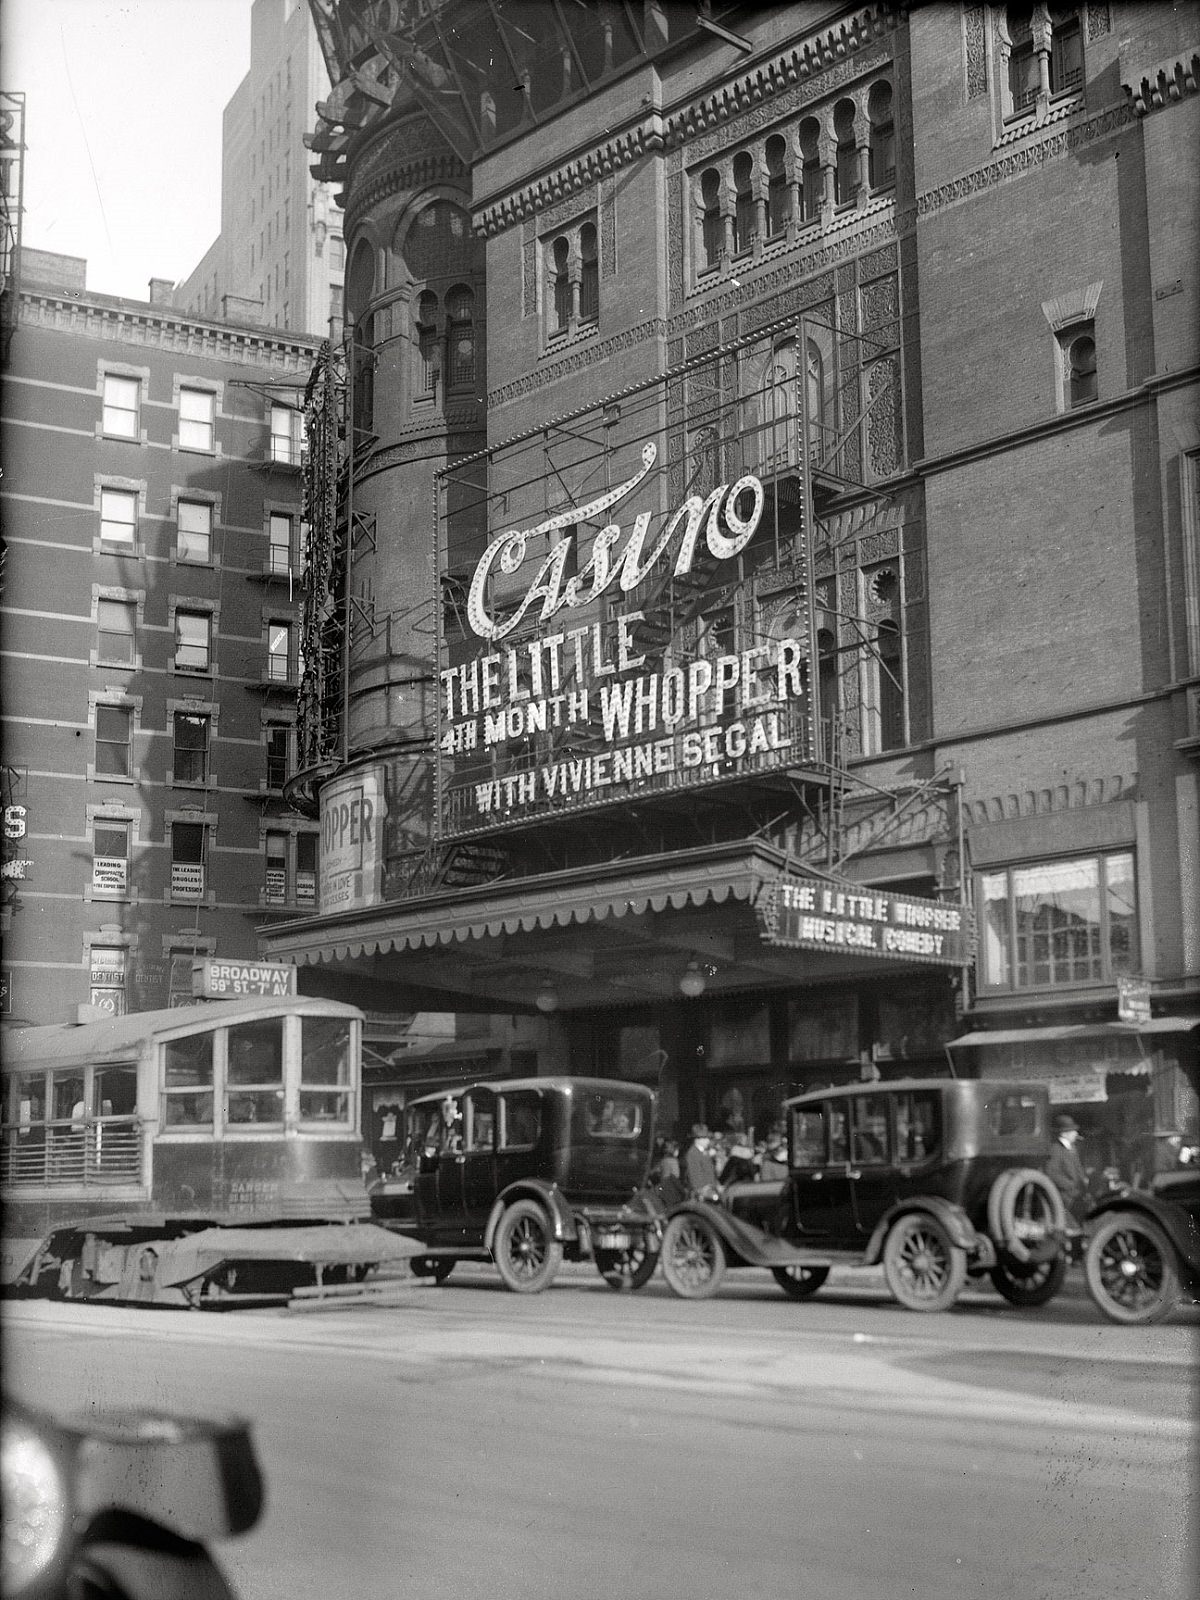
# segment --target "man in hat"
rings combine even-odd
[[[716,1168],[711,1151],[711,1138],[708,1127],[702,1123],[693,1124],[690,1140],[682,1160],[682,1177],[684,1185],[689,1195],[699,1198],[710,1199],[719,1197]]]
[[[1070,1224],[1079,1228],[1079,1213],[1086,1209],[1089,1193],[1088,1177],[1076,1146],[1080,1133],[1079,1125],[1069,1114],[1059,1113],[1054,1116],[1052,1126],[1055,1141],[1045,1167],[1045,1171],[1059,1191],[1067,1211]]]

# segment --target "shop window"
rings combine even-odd
[[[103,487],[100,492],[100,540],[106,544],[131,549],[135,548],[138,520],[138,498],[136,492]]]
[[[300,466],[305,442],[304,414],[298,409],[273,402],[270,409],[270,460],[278,465]]]
[[[97,606],[97,658],[100,663],[134,665],[136,657],[136,606],[134,602],[99,598]]]
[[[185,501],[180,500],[177,510],[177,556],[182,561],[210,563],[212,559],[212,537],[213,509],[210,503]]]
[[[766,158],[768,179],[767,188],[767,230],[770,237],[775,238],[786,232],[791,216],[791,193],[786,168],[786,143],[780,136],[773,136],[766,143]]]
[[[175,712],[173,716],[173,779],[177,784],[204,785],[208,782],[210,735],[210,718],[206,713]]]
[[[136,379],[105,373],[103,381],[102,430],[105,436],[135,440],[139,438],[140,382]]]
[[[163,1070],[162,1123],[165,1128],[211,1128],[213,1121],[214,1095],[214,1030],[165,1043],[163,1047]],[[190,957],[179,957],[188,964],[188,986],[182,993],[190,995]]]
[[[128,821],[96,818],[93,823],[93,858],[92,889],[104,893],[123,895],[127,893],[130,885],[130,845],[131,825]]]
[[[215,443],[214,434],[215,395],[209,391],[181,387],[179,397],[179,449],[213,452]]]
[[[283,1121],[283,1018],[272,1018],[233,1026],[228,1030],[227,1053],[227,1076],[225,1094],[225,1119],[230,1125],[277,1124]]]
[[[204,823],[175,821],[170,824],[171,842],[171,900],[179,902],[195,902],[203,898],[206,886],[207,829]]]
[[[978,882],[982,927],[982,984],[989,989],[1019,990],[1114,982],[1118,975],[1134,971],[1137,957],[1135,872],[1132,852],[1037,863],[983,874]]]
[[[96,755],[95,768],[97,776],[130,776],[132,771],[132,708],[120,705],[97,703],[96,708]]]
[[[291,621],[277,619],[267,623],[267,678],[273,682],[291,682],[295,675],[295,663],[294,644],[295,627]]]
[[[290,774],[292,767],[292,749],[293,729],[291,723],[269,723],[264,732],[266,777],[267,789],[281,790]]]
[[[178,609],[175,616],[175,650],[174,665],[177,670],[208,672],[211,667],[212,616],[208,613]]]

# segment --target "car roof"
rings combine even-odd
[[[549,1076],[535,1076],[498,1080],[483,1080],[464,1085],[453,1085],[439,1091],[423,1095],[408,1102],[409,1108],[427,1104],[439,1104],[449,1097],[457,1098],[476,1089],[484,1089],[496,1092],[531,1090],[577,1090],[582,1093],[594,1093],[652,1095],[653,1091],[643,1084],[611,1079],[562,1075]]]

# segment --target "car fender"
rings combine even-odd
[[[491,1251],[496,1231],[503,1213],[518,1199],[530,1199],[542,1206],[550,1218],[555,1242],[576,1242],[578,1231],[573,1212],[558,1186],[534,1178],[515,1181],[501,1192],[494,1202],[488,1217],[483,1240],[484,1248]]]
[[[671,1210],[671,1218],[683,1214],[693,1214],[703,1217],[720,1237],[727,1247],[731,1265],[760,1265],[767,1264],[762,1255],[762,1246],[768,1251],[778,1249],[779,1241],[776,1237],[733,1215],[718,1203],[691,1198]]]
[[[876,1265],[882,1258],[885,1239],[894,1223],[905,1214],[924,1213],[932,1215],[944,1226],[953,1243],[974,1256],[985,1241],[973,1226],[962,1207],[939,1196],[914,1196],[892,1206],[877,1223],[863,1256],[863,1265]]]
[[[1131,1190],[1107,1196],[1091,1209],[1085,1220],[1085,1232],[1090,1233],[1097,1222],[1113,1212],[1129,1212],[1151,1219],[1162,1228],[1175,1248],[1184,1269],[1193,1275],[1200,1274],[1200,1223],[1182,1207],[1145,1191]]]

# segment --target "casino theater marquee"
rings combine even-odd
[[[658,459],[657,445],[643,444],[639,470],[607,493],[523,530],[505,532],[490,541],[472,573],[465,609],[469,634],[489,645],[440,670],[439,752],[442,834],[465,834],[671,789],[715,783],[809,760],[812,751],[807,576],[802,549],[786,569],[759,573],[745,582],[745,611],[758,621],[750,647],[671,655],[655,645],[650,606],[672,580],[716,587],[731,582],[728,564],[751,543],[762,522],[767,492],[752,473],[683,501],[649,540],[653,513],[638,511],[623,546],[621,525],[606,516],[642,484]],[[549,545],[522,591],[519,576],[528,556],[567,527],[573,530]],[[577,529],[601,521],[584,562]],[[598,622],[599,600],[605,595],[628,602]],[[515,584],[505,603],[492,598],[507,578]]]

